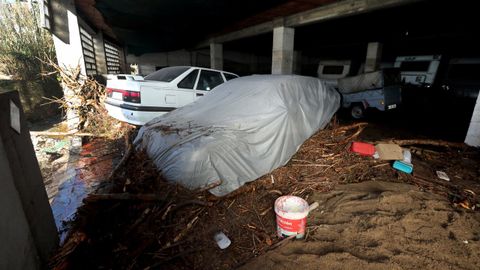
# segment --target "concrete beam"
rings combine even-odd
[[[218,43],[211,43],[210,46],[210,66],[212,69],[223,70],[223,45]]]
[[[294,28],[283,27],[274,27],[273,34],[272,61],[272,74],[293,74],[293,62],[294,50],[293,52],[294,44]]]
[[[283,19],[285,27],[296,27],[347,16],[365,13],[381,9],[404,5],[421,1],[423,0],[344,0],[299,13],[284,17]],[[226,34],[217,36],[211,39],[199,43],[197,47],[207,47],[211,43],[222,43],[271,32],[277,25],[272,21],[270,21],[249,27]]]
[[[286,26],[294,27],[306,25],[326,20],[359,14],[381,9],[398,6],[421,1],[419,0],[348,0],[337,2],[310,10],[291,15],[285,18],[285,22]]]
[[[214,38],[203,42],[197,47],[205,47],[212,43],[224,43],[226,42],[240,39],[267,33],[272,31],[274,27],[274,23],[271,21],[263,23],[253,26],[249,27],[236,31],[223,35]]]

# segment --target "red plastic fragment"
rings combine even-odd
[[[359,142],[353,142],[350,149],[353,152],[366,156],[370,156],[374,155],[375,151],[375,146],[371,144],[367,143]]]

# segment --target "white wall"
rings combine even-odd
[[[35,154],[25,118],[17,91],[4,91],[0,88],[0,206],[0,264],[0,269],[38,269],[42,263],[44,266],[58,245],[58,236],[39,166]],[[19,114],[11,114],[12,103],[18,107]],[[12,128],[12,119],[21,125],[15,129]]]
[[[201,61],[202,57],[198,57],[199,51],[195,51],[191,52],[186,50],[180,50],[176,51],[157,53],[148,53],[138,56],[131,54],[127,54],[127,64],[134,64],[138,65],[139,69],[139,73],[142,75],[146,75],[155,71],[156,67],[177,66],[198,66],[207,67],[211,64],[207,61]],[[207,60],[208,60],[208,50],[205,54],[207,55]]]
[[[77,15],[73,13],[69,10],[67,10],[68,27],[70,42],[66,43],[54,35],[53,34],[53,39],[58,63],[61,67],[74,68],[80,65],[82,74],[86,73],[84,62],[82,49],[81,44],[79,26],[78,22]]]
[[[139,74],[146,75],[155,71],[155,67],[178,66],[186,65],[189,66],[210,67],[210,50],[207,49],[193,51],[181,50],[177,51],[158,53],[149,53],[138,56],[131,54],[127,54],[127,65],[134,64],[138,65],[139,70]],[[224,49],[223,54],[224,65],[224,70],[232,72],[240,72],[244,74],[259,73],[259,65],[266,66],[270,73],[271,59],[269,56],[258,56],[254,54],[227,50]],[[236,70],[230,70],[233,65]]]
[[[33,239],[24,213],[19,195],[14,185],[14,180],[9,167],[9,163],[3,145],[1,138],[0,140],[0,169],[1,173],[0,182],[0,205],[3,205],[0,209],[0,237],[1,241],[0,248],[0,269],[40,269],[40,264]]]

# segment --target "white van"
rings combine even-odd
[[[401,56],[397,57],[394,66],[395,68],[399,68],[401,73],[401,79],[404,84],[408,84],[417,86],[430,87],[434,83],[435,79],[441,59],[441,55],[425,55],[421,56]]]
[[[351,60],[321,60],[319,64],[317,72],[319,78],[323,80],[329,85],[336,87],[338,86],[338,79],[344,78],[349,75],[351,67]]]

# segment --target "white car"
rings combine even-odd
[[[210,90],[227,81],[238,77],[238,75],[227,72],[205,68],[184,66],[176,66],[161,69],[144,77],[131,75],[110,75],[107,81],[105,106],[109,115],[121,121],[136,125],[143,125],[157,116],[161,115],[190,103],[207,94]]]

